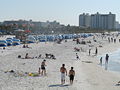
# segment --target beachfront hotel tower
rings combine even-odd
[[[88,19],[85,21],[90,22],[90,28],[93,29],[115,29],[116,28],[115,25],[116,19],[116,15],[111,13],[110,11],[109,14],[100,14],[97,12],[96,14],[92,14],[88,17],[91,17],[89,19],[85,18]],[[86,22],[81,19],[81,14],[79,17],[79,26],[81,27],[81,24],[80,23],[84,22]],[[85,19],[84,18],[84,20],[85,20]]]
[[[90,27],[90,20],[91,18],[89,14],[87,12],[86,14],[84,13],[82,14],[80,14],[79,17],[79,26],[82,28],[86,27]]]

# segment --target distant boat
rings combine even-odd
[[[0,47],[6,47],[7,45],[7,41],[5,40],[0,40]]]

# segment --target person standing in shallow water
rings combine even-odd
[[[109,56],[107,53],[105,59],[107,61],[105,61],[108,65]]]
[[[75,72],[73,69],[73,68],[72,66],[70,71],[69,69],[69,73],[70,83],[72,85],[74,80]]]
[[[109,55],[107,54],[106,53],[105,62],[105,70],[107,70],[108,66]]]
[[[67,71],[65,67],[65,64],[62,64],[62,67],[60,68],[61,76],[61,83],[62,85],[65,84],[65,72],[67,77]]]
[[[100,59],[100,64],[102,67],[102,56]]]

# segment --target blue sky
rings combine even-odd
[[[103,13],[107,13],[111,12],[116,14],[117,20],[120,21],[120,0],[0,0],[0,21],[9,20],[14,20],[23,19],[28,20],[32,19],[34,21],[43,21],[43,22],[48,20],[51,21],[57,20],[59,22],[66,25],[68,24],[73,25],[78,25],[78,21],[79,15],[80,14],[84,12],[87,13],[94,13],[98,12]]]

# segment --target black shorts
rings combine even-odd
[[[45,67],[43,66],[40,67],[42,68],[40,69],[45,70]]]
[[[70,75],[70,80],[74,81],[72,80],[74,80],[74,75]]]

